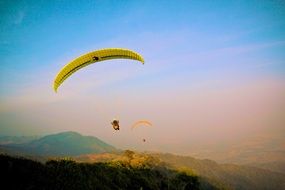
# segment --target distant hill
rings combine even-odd
[[[232,163],[242,165],[249,165],[253,166],[260,167],[274,171],[285,173],[285,138],[284,133],[281,132],[277,134],[258,134],[251,136],[251,137],[235,143],[231,145],[228,145],[220,149],[215,149],[215,147],[195,151],[194,157],[203,158],[209,158],[216,161],[220,163]]]
[[[9,152],[25,154],[31,155],[52,156],[74,156],[83,154],[98,153],[109,152],[113,152],[118,151],[116,148],[110,145],[95,137],[91,136],[84,136],[78,133],[74,132],[63,132],[58,134],[48,135],[43,137],[26,143],[18,144],[11,144],[1,145],[0,148],[4,152]]]
[[[20,144],[27,143],[40,138],[39,136],[0,136],[0,145],[15,144]]]
[[[202,160],[193,158],[192,157],[172,155],[173,154],[162,154],[158,153],[160,154],[155,154],[163,161],[168,163],[176,167],[187,167],[192,169],[196,173],[209,179],[214,183],[221,183],[229,188],[238,189],[248,189],[257,190],[255,189],[264,190],[274,190],[285,189],[285,175],[280,173],[273,172],[268,170],[247,166],[243,166],[232,164],[219,164],[214,161],[206,159]]]
[[[285,161],[276,161],[272,162],[258,163],[252,163],[247,165],[251,166],[255,166],[256,167],[265,169],[273,171],[278,172],[285,174]]]

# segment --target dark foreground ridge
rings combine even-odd
[[[82,189],[86,190],[93,189],[106,190],[125,189],[142,190],[175,189],[189,189],[193,190],[197,189],[201,189],[199,183],[199,178],[186,172],[180,172],[169,169],[165,167],[153,164],[145,164],[137,167],[121,162],[95,163],[79,163],[70,159],[52,160],[47,161],[45,164],[28,159],[19,157],[13,157],[6,155],[0,155],[0,173],[2,177],[1,181],[1,189],[24,189],[35,190],[33,189],[72,190],[77,190]],[[208,188],[212,189],[210,186]]]

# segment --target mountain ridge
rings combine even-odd
[[[146,152],[139,152],[127,150],[125,152],[121,151],[99,139],[96,137],[88,136],[84,136],[76,132],[71,132],[69,131],[45,136],[39,139],[33,140],[27,143],[19,144],[1,145],[0,150],[9,154],[11,150],[17,153],[17,151],[30,155],[41,156],[44,162],[49,161],[44,157],[51,156],[70,157],[78,162],[85,163],[87,162],[92,163],[98,162],[105,163],[112,162],[116,163],[118,162],[123,163],[124,168],[126,165],[135,166],[152,164],[157,162],[174,170],[183,170],[192,171],[196,174],[202,177],[204,181],[219,189],[246,189],[253,190],[257,189],[266,190],[268,189],[273,190],[285,189],[285,174],[274,172],[265,169],[261,169],[257,167],[245,166],[234,164],[221,164],[209,159],[197,159],[193,157],[176,155],[168,153]]]
[[[16,152],[39,155],[44,156],[74,156],[84,154],[92,153],[115,152],[119,150],[113,146],[108,144],[96,137],[90,136],[84,136],[76,132],[69,131],[67,132],[63,132],[55,134],[47,135],[41,138],[33,140],[29,142],[21,144],[15,144],[1,145],[2,149],[6,149],[11,151]]]
[[[141,153],[127,150],[125,154],[114,154],[110,153],[82,155],[75,157],[75,160],[82,162],[96,163],[97,162],[108,162],[119,161],[128,162],[131,164],[139,164],[149,156],[157,160],[165,165],[169,168],[173,168],[175,170],[191,170],[197,175],[201,177],[219,189],[248,189],[252,190],[259,189],[271,189],[269,190],[275,189],[277,190],[285,188],[285,175],[281,173],[275,172],[268,170],[251,166],[245,166],[234,164],[220,164],[212,160],[208,159],[198,159],[188,156],[184,156],[176,155],[168,153]]]

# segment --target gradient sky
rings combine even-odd
[[[258,135],[267,134],[272,141],[276,136],[285,133],[285,4],[283,0],[267,1],[262,0],[252,1],[108,1],[51,1],[0,1],[0,135],[40,135],[72,130],[87,135],[93,135],[120,148],[134,148],[142,150],[161,150],[171,152],[188,154],[196,148],[219,147]],[[62,66],[83,53],[106,47],[120,47],[135,50],[144,56],[146,62],[143,66],[135,61],[117,60],[98,63],[81,70],[64,82],[57,94],[53,92],[52,85],[55,76]],[[129,128],[134,122],[141,119],[147,119],[153,123],[154,128],[144,128],[133,131]],[[110,121],[115,117],[120,118],[121,132],[111,130]],[[147,137],[147,143],[140,142],[143,137]]]

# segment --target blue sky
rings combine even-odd
[[[242,98],[237,101],[245,104],[251,101],[252,96],[263,93],[258,101],[263,109],[271,108],[266,112],[255,115],[256,123],[250,120],[239,125],[244,126],[252,123],[257,128],[260,117],[266,115],[283,116],[284,107],[274,105],[281,103],[284,96],[285,54],[285,1],[162,1],[36,1],[0,1],[0,58],[1,62],[0,79],[0,116],[2,120],[0,134],[31,134],[55,132],[70,129],[108,139],[117,143],[122,140],[109,137],[106,130],[92,132],[93,124],[104,125],[120,111],[113,110],[113,105],[122,102],[123,118],[130,122],[141,117],[149,117],[156,120],[147,107],[136,110],[140,106],[148,105],[161,114],[156,122],[165,125],[162,121],[170,109],[183,109],[184,116],[176,116],[172,124],[179,125],[183,121],[188,122],[186,111],[194,102],[210,102],[214,101],[213,97],[220,96],[228,101],[234,101],[227,94],[240,93]],[[77,73],[65,82],[57,95],[52,92],[52,82],[59,69],[71,60],[84,53],[105,47],[119,47],[133,49],[144,56],[146,64],[142,66],[131,61],[117,60],[90,66]],[[66,122],[71,125],[66,118],[79,115],[76,113],[62,113],[64,109],[73,109],[80,105],[84,109],[89,110],[89,105],[83,99],[101,102],[103,111],[92,108],[98,117],[92,120],[92,115],[80,117],[87,119],[86,129],[74,126],[70,128],[61,126]],[[60,110],[63,119],[54,120],[53,110]],[[38,112],[37,121],[32,117],[34,112]],[[206,120],[203,126],[209,126],[211,119]],[[200,106],[206,109],[210,106],[204,103]],[[210,94],[202,99],[200,94]],[[225,110],[229,109],[234,110],[236,103],[233,108],[226,106]],[[266,89],[271,89],[272,94],[268,94]],[[157,109],[164,106],[167,111]],[[278,103],[271,103],[275,98]],[[130,116],[135,112],[138,116]],[[278,94],[277,100],[273,94]],[[166,103],[172,100],[176,103]],[[232,122],[238,118],[232,118]],[[18,127],[21,125],[30,127]],[[127,134],[126,139],[131,135]]]
[[[55,64],[55,60],[64,56],[79,55],[84,52],[107,46],[121,46],[126,45],[137,50],[147,57],[149,55],[140,51],[147,44],[158,37],[162,44],[164,40],[167,47],[158,47],[158,57],[162,56],[160,49],[167,48],[162,54],[171,53],[175,55],[199,53],[219,49],[236,47],[240,48],[257,47],[248,54],[252,60],[246,59],[254,64],[262,59],[275,62],[266,68],[267,72],[274,72],[274,74],[284,74],[284,64],[285,12],[285,4],[281,1],[154,1],[71,1],[2,1],[1,6],[1,31],[0,35],[1,43],[1,86],[5,85],[6,81],[18,83],[20,79],[15,75],[15,71],[22,73],[36,72],[42,69],[48,69]],[[219,69],[227,64],[227,60],[219,60],[220,64],[214,66]],[[175,66],[178,70],[184,70],[184,67]],[[236,66],[241,69],[244,65],[240,64]],[[240,62],[244,62],[244,57]]]

